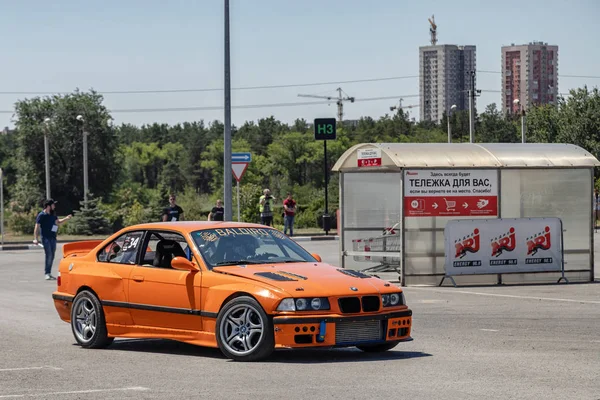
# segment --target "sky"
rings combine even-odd
[[[435,15],[439,44],[475,45],[478,71],[500,71],[501,46],[541,41],[558,46],[559,93],[568,93],[570,88],[600,86],[600,56],[600,2],[596,0],[507,0],[492,2],[477,0],[434,1],[370,0],[230,0],[231,51],[232,123],[237,125],[271,116],[290,124],[298,117],[311,121],[316,118],[337,116],[337,106],[316,98],[302,98],[298,94],[336,96],[338,87],[357,101],[344,103],[344,119],[357,119],[363,116],[381,117],[402,99],[403,106],[417,105],[409,110],[411,117],[419,119],[418,76],[419,46],[429,45],[429,16]],[[94,89],[104,95],[104,103],[112,112],[115,122],[141,125],[155,122],[172,124],[203,120],[207,123],[224,119],[224,0],[218,0],[132,0],[89,2],[71,0],[41,1],[0,0],[2,19],[0,23],[0,127],[14,127],[12,111],[17,100],[55,93]],[[477,101],[478,111],[495,102],[500,107],[500,73],[477,72],[477,88],[483,91]],[[161,90],[218,89],[197,92],[116,94],[103,92]],[[329,84],[252,90],[238,88],[260,86],[323,83]],[[406,78],[366,82],[330,83],[396,77]],[[190,107],[210,108],[202,110],[157,111]],[[319,102],[315,105],[280,106],[281,104]],[[562,77],[562,75],[593,76],[589,78]]]

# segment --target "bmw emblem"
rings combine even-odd
[[[350,290],[355,291],[355,292],[359,290],[355,287],[350,287]]]

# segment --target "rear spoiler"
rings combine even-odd
[[[90,240],[86,241],[81,241],[63,244],[63,256],[64,258],[75,255],[83,255],[87,254],[97,246],[103,242],[103,240]]]

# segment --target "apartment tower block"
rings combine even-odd
[[[440,122],[445,112],[449,112],[451,105],[457,105],[456,111],[469,109],[469,99],[468,92],[471,88],[471,76],[470,71],[476,71],[476,46],[436,45],[419,47],[420,103],[420,121],[429,121]]]
[[[532,106],[547,104],[556,104],[558,93],[558,46],[540,42],[532,42],[525,45],[513,45],[501,47],[502,57],[502,110],[504,114],[512,114],[519,113],[522,105],[526,110]],[[519,99],[519,104],[515,104],[515,99]]]

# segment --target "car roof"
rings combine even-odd
[[[230,221],[175,221],[173,222],[161,222],[138,224],[129,226],[124,229],[128,231],[133,230],[158,230],[162,229],[167,230],[174,230],[185,233],[189,233],[194,231],[208,229],[244,228],[253,228],[272,229],[271,227],[259,224]]]

